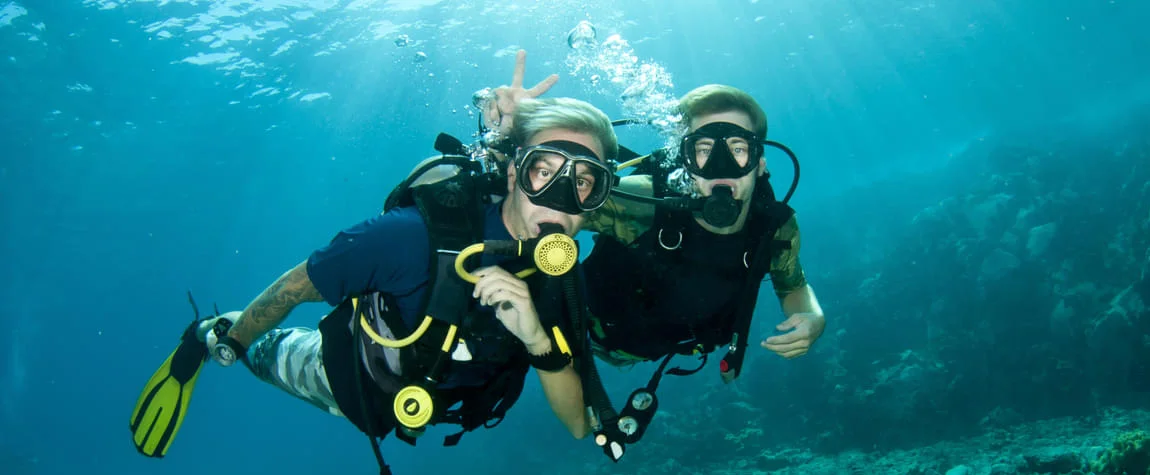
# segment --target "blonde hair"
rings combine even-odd
[[[560,129],[589,134],[599,142],[605,156],[599,157],[605,161],[613,161],[617,159],[618,151],[617,139],[608,115],[586,102],[570,98],[547,98],[545,99],[525,99],[518,104],[513,119],[513,126],[509,134],[510,139],[517,145],[526,144],[532,137],[545,130]]]
[[[765,113],[754,98],[742,90],[730,86],[715,84],[709,84],[697,88],[684,95],[679,102],[679,111],[683,116],[685,123],[689,127],[693,119],[705,115],[734,111],[742,112],[748,115],[751,121],[752,131],[761,139],[765,139],[767,131],[767,118]]]

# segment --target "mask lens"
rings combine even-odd
[[[558,177],[563,170],[567,162],[566,157],[559,153],[537,149],[528,152],[524,158],[521,169],[527,173],[526,180],[520,180],[526,194],[538,194],[547,189]]]
[[[596,160],[590,161],[581,159],[575,162],[575,187],[581,208],[588,211],[596,209],[604,204],[609,196],[613,176],[613,172]]]
[[[751,150],[750,144],[746,138],[740,137],[728,137],[726,140],[727,147],[731,155],[735,160],[737,165],[742,168],[747,166],[750,160]]]
[[[686,139],[687,141],[683,148],[690,156],[686,159],[693,162],[695,168],[701,169],[705,166],[714,145],[715,140],[709,137],[695,136],[691,136]]]
[[[725,140],[717,140],[709,137],[695,136],[688,139],[689,143],[686,145],[685,149],[692,152],[694,162],[696,167],[700,169],[704,168],[714,149],[716,143],[725,144],[727,150],[740,168],[746,167],[751,158],[751,145],[748,140],[742,137],[726,137]]]

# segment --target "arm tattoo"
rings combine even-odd
[[[796,218],[793,216],[776,232],[775,239],[785,239],[791,243],[791,248],[783,250],[781,254],[774,259],[770,271],[772,283],[779,298],[783,298],[798,288],[804,287],[807,283],[799,258],[799,252],[801,241]]]
[[[308,277],[305,264],[302,263],[280,277],[247,306],[230,332],[232,337],[247,345],[284,321],[293,308],[301,303],[322,301],[322,298]]]

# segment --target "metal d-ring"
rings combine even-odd
[[[673,246],[669,246],[663,243],[663,229],[660,229],[658,233],[658,241],[661,247],[667,250],[673,250],[678,249],[681,245],[683,238],[682,232],[677,230],[678,240]]]
[[[744,251],[743,261],[745,268],[749,269],[749,265],[748,260],[749,251]]]

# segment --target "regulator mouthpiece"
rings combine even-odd
[[[722,185],[713,187],[711,196],[707,197],[703,204],[702,213],[704,221],[716,227],[727,227],[735,224],[741,212],[742,205],[741,201],[733,198],[733,191],[730,186]]]

